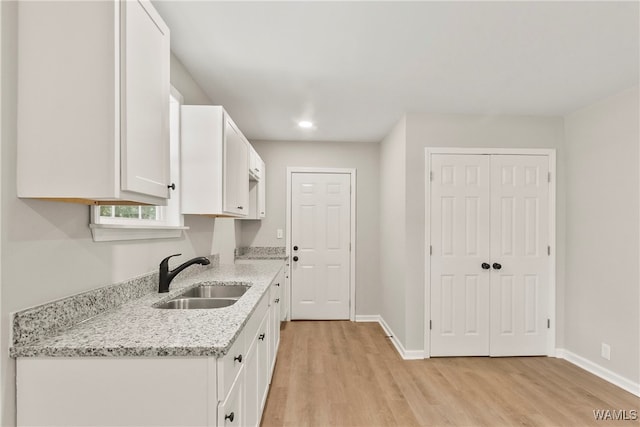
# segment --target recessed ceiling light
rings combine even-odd
[[[313,123],[309,121],[300,121],[298,124],[299,127],[304,128],[311,128],[313,127]]]

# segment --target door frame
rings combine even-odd
[[[349,317],[350,321],[355,321],[356,293],[355,294],[356,274],[356,213],[357,208],[356,203],[356,195],[357,191],[356,182],[356,174],[357,170],[354,168],[330,168],[308,167],[287,167],[286,178],[287,182],[286,187],[286,251],[287,261],[290,269],[292,264],[291,261],[291,217],[292,203],[291,190],[292,176],[294,173],[327,174],[349,174],[351,190],[350,193],[350,267],[349,290],[350,295],[349,306]],[[289,270],[290,283],[289,281],[289,299],[288,320],[291,320],[292,298],[292,294],[293,280]]]
[[[551,250],[549,261],[548,315],[550,320],[549,332],[547,338],[547,356],[554,357],[556,345],[556,255],[557,250],[556,237],[556,189],[557,185],[556,158],[556,149],[527,149],[493,148],[425,147],[425,174],[424,178],[425,190],[425,207],[424,224],[425,228],[424,251],[424,308],[424,358],[430,358],[430,342],[431,332],[430,328],[431,304],[431,259],[428,248],[431,241],[430,215],[431,209],[431,155],[436,154],[499,155],[539,155],[548,156],[551,181],[549,188],[549,243]]]

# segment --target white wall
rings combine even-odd
[[[306,142],[257,141],[252,144],[266,164],[266,217],[263,221],[237,220],[242,230],[239,246],[286,246],[286,235],[281,239],[276,239],[277,228],[281,229],[286,233],[286,167],[310,167],[357,168],[357,193],[356,268],[356,315],[379,314],[378,240],[378,145],[374,143]]]
[[[380,217],[380,276],[382,295],[380,314],[399,342],[404,344],[406,340],[405,300],[406,290],[406,269],[408,264],[406,250],[406,184],[406,119],[403,117],[384,140],[380,144],[380,201],[379,205]]]
[[[640,383],[640,333],[639,220],[639,140],[639,90],[634,88],[570,114],[565,118],[567,159],[566,163],[567,191],[566,251],[565,348],[636,383]],[[602,342],[611,345],[611,360],[607,361],[600,356]]]
[[[442,114],[408,114],[406,118],[406,290],[405,298],[406,334],[404,345],[407,350],[420,350],[424,348],[424,266],[425,246],[424,242],[425,204],[425,182],[424,147],[484,147],[533,148],[556,148],[559,173],[557,179],[558,196],[557,201],[557,222],[559,230],[563,230],[564,218],[564,179],[562,174],[564,161],[563,144],[563,122],[561,118],[552,118],[509,116],[447,115]],[[561,267],[557,270],[557,290],[558,306],[562,307],[563,283],[564,273]],[[562,267],[564,260],[564,237],[561,231],[557,235],[558,245],[557,249],[558,265]],[[558,310],[558,331],[562,330],[561,310]],[[557,337],[562,342],[562,335]]]
[[[211,101],[209,98],[193,79],[189,72],[180,61],[178,57],[173,52],[171,53],[170,70],[171,82],[175,89],[179,91],[184,98],[184,104],[191,105],[211,105]]]
[[[115,243],[94,243],[89,228],[89,207],[81,205],[18,199],[16,195],[16,86],[17,73],[16,64],[17,8],[15,2],[1,2],[2,13],[1,38],[2,91],[1,144],[1,214],[2,218],[1,243],[1,318],[0,352],[2,375],[2,425],[15,425],[15,361],[7,357],[10,340],[10,315],[13,311],[109,284],[156,270],[161,259],[168,254],[182,253],[184,258],[210,254],[213,244],[213,219],[187,216],[184,224],[192,228],[180,239]],[[172,82],[183,94],[187,103],[205,102],[207,98],[185,72],[171,75]],[[172,71],[182,67],[172,56]]]

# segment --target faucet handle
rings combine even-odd
[[[173,257],[180,256],[183,254],[173,254],[163,259],[160,264],[162,266],[164,264],[168,264],[169,259]]]

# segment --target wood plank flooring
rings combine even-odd
[[[629,419],[633,410],[640,411],[640,399],[563,360],[543,357],[493,358],[472,357],[431,359],[410,361],[402,360],[378,323],[356,323],[345,321],[297,321],[286,323],[281,332],[281,341],[274,376],[262,420],[262,427],[281,426],[513,426],[639,426],[640,421],[595,421],[593,409],[626,410]]]

